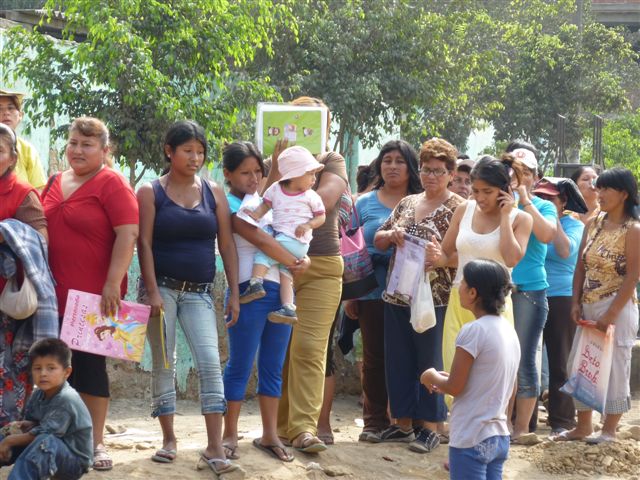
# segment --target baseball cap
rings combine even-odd
[[[509,153],[524,164],[528,168],[535,171],[538,167],[538,163],[534,153],[527,149],[522,148],[518,148]]]

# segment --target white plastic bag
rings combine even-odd
[[[609,324],[606,333],[590,327],[578,327],[574,340],[568,364],[570,368],[568,381],[561,387],[560,391],[569,395],[591,408],[603,414],[606,404],[608,387],[612,362],[615,326]]]
[[[419,277],[419,283],[416,289],[416,293],[411,305],[411,324],[414,330],[418,333],[422,333],[436,325],[436,320],[435,311],[430,283],[428,273],[423,273]]]
[[[5,313],[10,317],[17,320],[22,320],[27,318],[34,314],[38,306],[38,301],[36,292],[34,287],[26,276],[23,281],[22,286],[18,288],[17,280],[14,275],[7,282],[4,289],[0,295],[0,310]]]

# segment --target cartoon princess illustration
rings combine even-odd
[[[146,325],[135,321],[129,318],[127,314],[124,314],[122,319],[118,322],[111,317],[105,317],[106,325],[99,326],[94,329],[94,332],[100,341],[104,341],[109,335],[114,340],[122,344],[124,353],[129,360],[139,361],[142,356],[146,334]]]

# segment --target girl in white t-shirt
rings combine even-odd
[[[454,397],[450,420],[449,466],[451,479],[475,480],[480,479],[500,479],[509,448],[509,431],[506,414],[508,403],[514,391],[520,356],[519,342],[514,329],[500,314],[511,288],[509,271],[495,260],[472,260],[464,266],[459,292],[461,306],[472,312],[476,320],[464,325],[457,336],[455,353],[450,372],[439,372],[432,367],[421,374],[421,382],[429,391],[448,394]]]
[[[282,178],[266,190],[263,196],[263,201],[256,209],[244,211],[256,221],[263,217],[269,210],[273,211],[272,227],[275,233],[275,239],[288,251],[298,258],[303,258],[307,253],[312,237],[312,230],[321,226],[326,218],[324,205],[321,198],[313,189],[316,182],[316,173],[324,168],[305,147],[293,146],[284,150],[278,157],[278,167]],[[244,304],[263,297],[267,294],[263,286],[263,279],[270,267],[279,263],[258,250],[254,258],[253,268],[249,286],[240,296],[240,303]],[[269,320],[276,323],[297,323],[294,301],[292,277],[285,265],[280,267],[280,291],[282,308],[268,315]]]

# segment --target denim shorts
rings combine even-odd
[[[536,361],[536,356],[540,343],[548,312],[548,304],[546,294],[546,289],[533,291],[520,291],[512,293],[512,297],[514,316],[514,326],[520,343],[521,355],[518,373],[518,381],[517,398],[537,398],[540,394],[540,384],[539,371]]]
[[[278,243],[290,253],[299,259],[303,258],[306,255],[310,245],[281,233],[277,233],[275,238]],[[277,261],[269,257],[262,252],[258,250],[255,255],[254,260],[254,264],[262,265],[270,267],[279,263]],[[290,273],[286,267],[280,264],[280,271],[290,276]]]
[[[449,458],[450,480],[498,480],[502,479],[503,466],[508,456],[510,436],[492,436],[472,447],[466,448],[461,448],[449,447]]]

